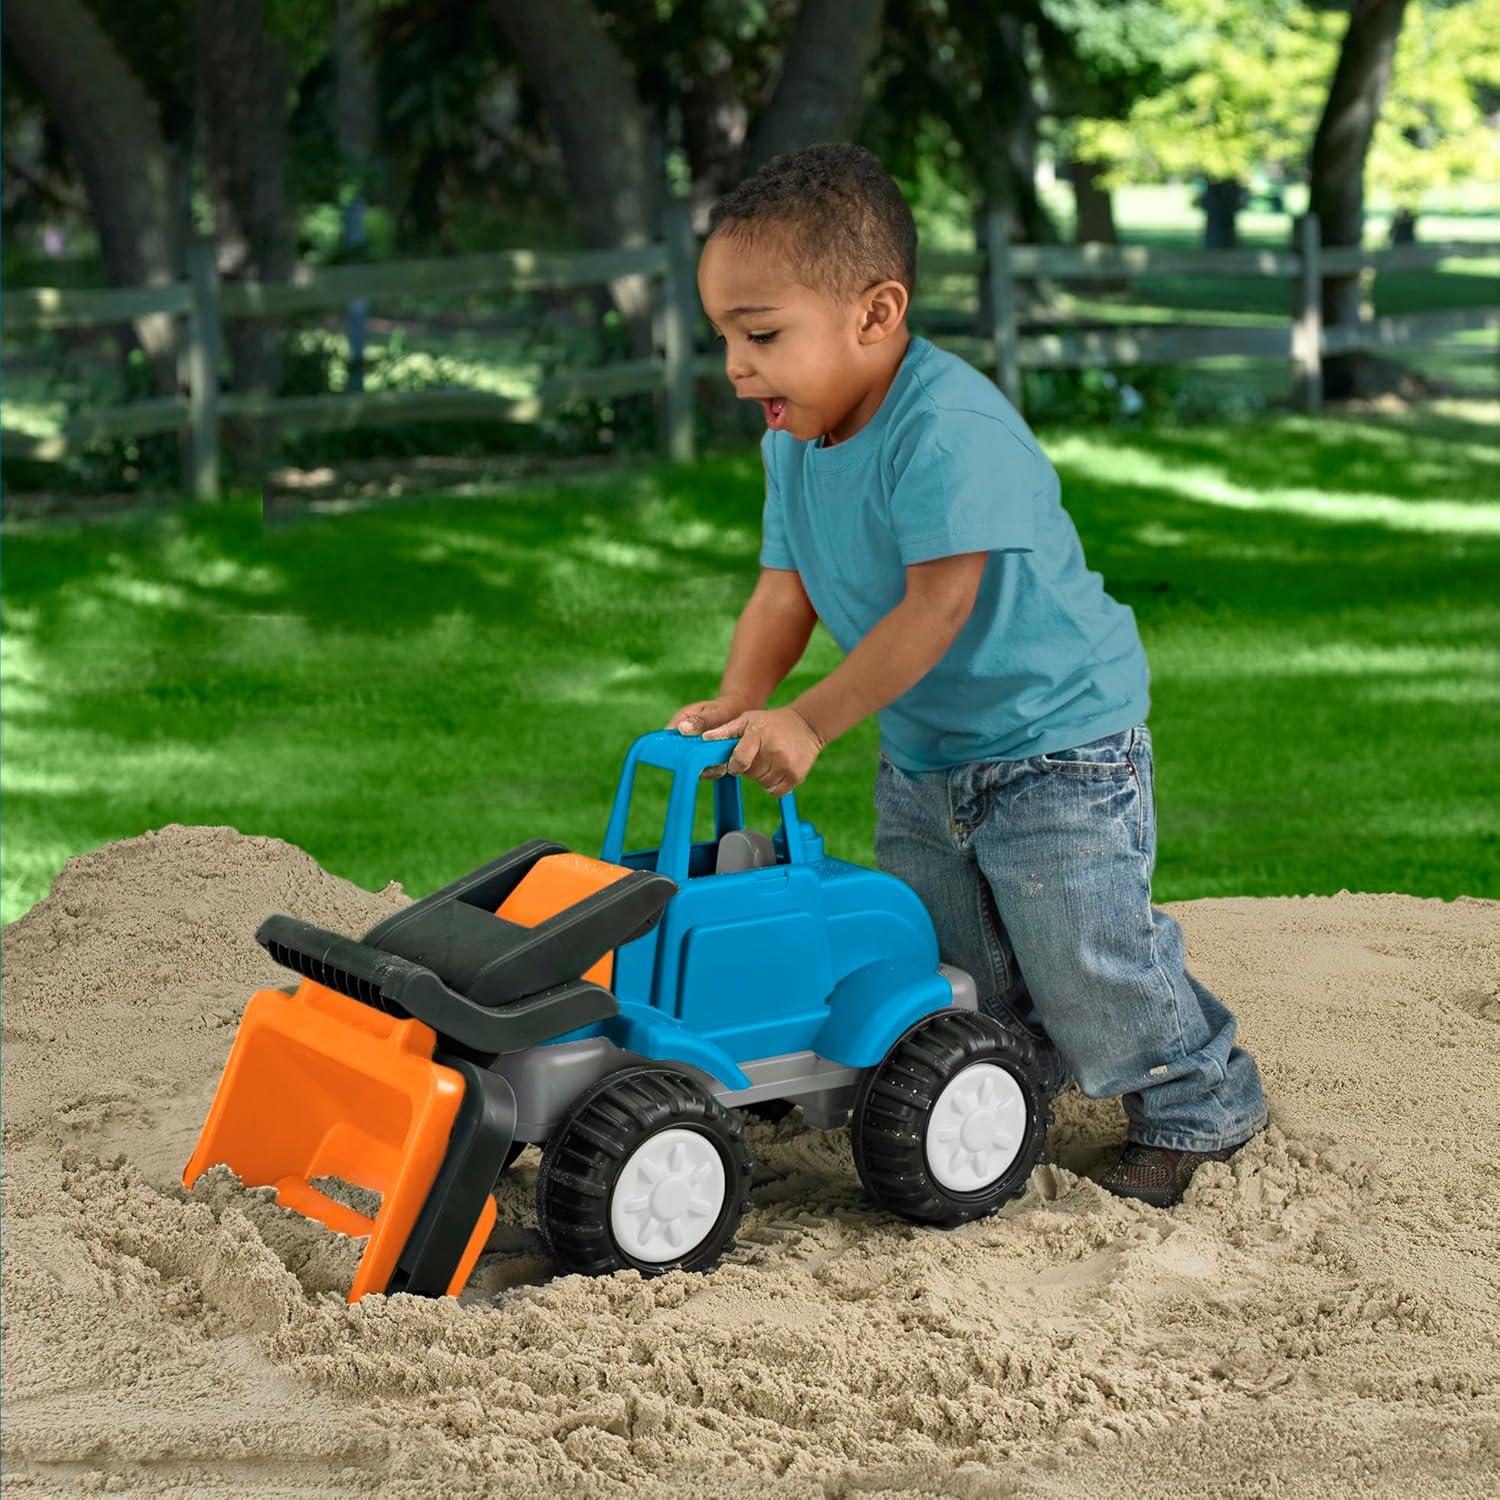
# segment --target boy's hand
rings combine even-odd
[[[748,704],[732,698],[721,697],[709,700],[702,700],[685,705],[670,718],[665,728],[670,729],[676,728],[681,734],[694,735],[714,729],[733,720],[747,709]]]
[[[826,742],[795,708],[783,707],[769,710],[749,710],[703,735],[705,741],[737,737],[741,739],[725,766],[709,768],[705,775],[750,775],[774,797],[781,797],[799,785],[806,777]]]

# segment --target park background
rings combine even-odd
[[[1442,336],[1327,355],[1314,402],[1286,358],[1232,354],[1021,369],[1017,397],[1061,479],[1091,565],[1136,613],[1151,659],[1161,838],[1157,898],[1387,891],[1500,896],[1493,786],[1500,715],[1495,327],[1500,265],[1500,6],[1493,0],[1295,4],[1280,0],[933,0],[394,3],[167,4],[142,13],[118,0],[10,0],[3,11],[4,277],[3,777],[5,921],[39,901],[69,858],[168,823],[219,824],[285,839],[369,890],[396,879],[417,896],[530,836],[596,850],[620,758],[633,737],[713,687],[757,566],[760,408],[734,404],[721,373],[693,382],[687,452],[667,393],[582,392],[526,407],[558,377],[665,359],[679,330],[661,277],[446,292],[440,282],[271,317],[228,317],[207,346],[191,315],[121,312],[116,288],[169,297],[208,272],[231,306],[338,271],[444,261],[470,275],[478,256],[632,255],[664,242],[675,211],[700,235],[713,198],[770,155],[819,140],[852,139],[877,151],[913,202],[924,252],[1085,246],[1119,275],[1018,279],[1013,323],[1027,339],[1132,330],[1272,328],[1295,314],[1296,279],[1245,275],[1243,254],[1294,251],[1302,214],[1316,215],[1323,246],[1405,250],[1407,262],[1324,278],[1314,292],[1324,333],[1453,310]],[[871,860],[874,721],[828,748],[798,799],[835,853]],[[913,328],[994,368],[992,281],[952,274],[919,285]],[[1219,275],[1110,261],[1117,248],[1227,256]],[[833,667],[838,651],[821,630],[777,702]],[[203,486],[203,348],[210,348],[213,485]],[[395,395],[449,403],[445,419],[381,415]],[[715,351],[700,315],[691,348]]]

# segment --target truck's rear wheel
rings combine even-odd
[[[857,1093],[851,1125],[854,1162],[867,1191],[883,1206],[909,1220],[949,1227],[990,1214],[1021,1192],[1042,1155],[1051,1114],[1030,1044],[988,1017],[965,1011],[946,1011],[924,1019],[902,1037],[879,1066],[866,1075]]]
[[[748,1209],[753,1160],[745,1146],[742,1123],[687,1075],[664,1067],[635,1066],[613,1074],[583,1094],[548,1139],[537,1181],[538,1224],[561,1271],[598,1275],[633,1267],[650,1276],[674,1269],[698,1271],[709,1269],[730,1245],[744,1211]]]

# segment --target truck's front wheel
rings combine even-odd
[[[743,1212],[748,1209],[753,1160],[745,1146],[741,1121],[687,1075],[664,1067],[636,1065],[612,1075],[583,1094],[548,1140],[537,1180],[538,1224],[560,1270],[595,1275],[633,1267],[650,1276],[674,1269],[701,1271],[710,1268],[731,1244]]]
[[[911,1221],[951,1226],[990,1214],[1021,1193],[1042,1154],[1051,1114],[1030,1044],[987,1017],[964,1011],[946,1011],[930,1016],[908,1031],[860,1084],[851,1121],[854,1161],[865,1188],[881,1205]]]

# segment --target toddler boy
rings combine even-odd
[[[1128,1142],[1101,1181],[1110,1191],[1161,1206],[1175,1203],[1202,1160],[1225,1160],[1268,1122],[1259,1074],[1226,1007],[1185,969],[1181,928],[1151,904],[1155,817],[1147,664],[1131,610],[1112,599],[1086,564],[1055,473],[1023,418],[985,375],[906,328],[915,281],[916,229],[904,196],[868,150],[826,143],[776,158],[714,206],[698,274],[701,303],[725,346],[726,373],[740,397],[764,404],[766,495],[758,584],[737,623],[717,697],[679,708],[667,727],[739,742],[726,771],[751,776],[777,797],[798,786],[826,744],[878,712],[881,750],[875,790],[877,863],[912,886],[932,913],[942,958],[973,974],[983,1010],[1033,1041],[1052,1092],[1074,1080],[1088,1097],[1124,1096]],[[802,654],[819,618],[848,655],[838,668],[783,708],[763,707]]]

